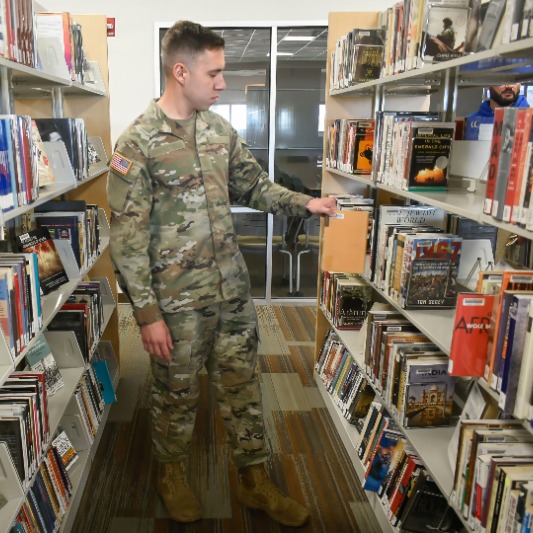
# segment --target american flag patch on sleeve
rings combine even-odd
[[[132,161],[126,158],[119,153],[115,152],[112,157],[110,163],[110,167],[121,174],[126,175],[130,169],[132,165]]]

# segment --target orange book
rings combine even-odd
[[[374,121],[358,121],[356,126],[353,165],[353,174],[370,174],[372,167],[372,163],[374,140]]]

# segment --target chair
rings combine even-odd
[[[267,215],[263,213],[233,213],[232,217],[239,247],[242,253],[266,253],[267,237]],[[287,226],[287,218],[281,215],[273,216],[272,252],[278,251],[284,255],[283,281],[288,278],[289,286],[289,292],[292,296],[293,288],[293,257],[291,252],[287,248],[286,238]],[[287,273],[287,259],[288,261],[288,276]]]
[[[314,214],[313,216],[303,221],[303,233],[298,235],[296,239],[296,288],[295,295],[300,296],[304,295],[300,291],[301,263],[301,256],[310,252],[318,255],[320,243],[320,231],[321,217]]]

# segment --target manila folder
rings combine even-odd
[[[335,216],[325,218],[321,269],[325,271],[363,273],[365,268],[365,257],[367,248],[368,226],[369,213],[365,211],[342,210],[336,212]]]

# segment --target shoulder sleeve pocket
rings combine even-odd
[[[123,211],[127,200],[140,172],[141,166],[135,158],[139,158],[139,153],[130,147],[125,146],[114,152],[109,162],[110,167],[107,186],[107,195],[109,204],[112,210],[117,211]]]

